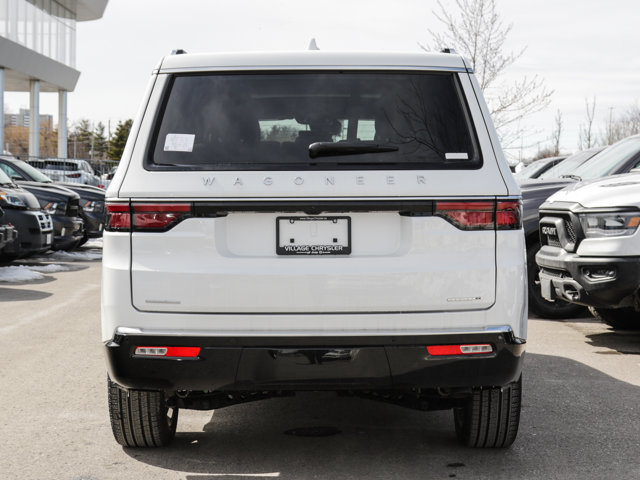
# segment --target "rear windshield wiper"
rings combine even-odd
[[[565,175],[561,175],[561,178],[567,178],[572,179],[578,181],[582,181],[582,179],[580,176],[571,174],[567,174]]]
[[[357,142],[340,142],[336,143],[332,142],[316,142],[309,145],[309,154],[310,158],[314,158],[326,156],[332,156],[353,155],[375,153],[395,152],[399,150],[398,147],[387,145],[382,145],[373,143]]]

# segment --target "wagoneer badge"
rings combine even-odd
[[[366,179],[363,175],[354,176],[349,183],[359,185],[366,185]],[[387,175],[383,177],[383,183],[387,185],[397,185],[396,177],[392,175]],[[202,177],[203,186],[214,186],[217,182],[216,177]],[[332,176],[326,176],[321,182],[328,186],[334,186],[337,182],[336,178]],[[302,186],[305,182],[305,178],[300,176],[296,176],[289,181],[297,186]],[[275,178],[267,176],[262,179],[263,186],[273,186],[275,183]],[[244,180],[240,177],[233,177],[232,186],[244,186]],[[426,177],[423,175],[416,175],[416,183],[426,185]]]

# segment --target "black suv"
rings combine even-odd
[[[50,249],[53,241],[53,223],[50,215],[42,211],[38,201],[34,195],[18,186],[0,169],[0,207],[5,212],[1,223],[13,225],[18,232],[18,239],[6,244],[0,253],[0,261],[6,261],[43,252]]]
[[[0,169],[4,170],[11,178],[27,188],[27,186],[48,187],[62,187],[75,193],[79,196],[79,203],[78,214],[84,222],[83,236],[76,243],[80,245],[84,243],[90,238],[102,237],[105,211],[104,207],[105,191],[98,187],[80,184],[54,182],[46,175],[31,165],[21,160],[5,157],[0,157]]]

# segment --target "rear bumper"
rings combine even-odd
[[[547,247],[543,247],[536,256],[536,261],[541,270],[539,274],[542,294],[547,300],[554,300],[558,298],[574,303],[600,308],[612,308],[626,306],[640,286],[640,257],[582,257],[576,254]],[[613,274],[609,277],[596,278],[590,273],[598,269],[608,270]]]
[[[118,335],[105,346],[110,378],[123,387],[138,389],[209,391],[304,390],[350,390],[471,387],[478,386],[502,386],[514,381],[520,376],[526,343],[514,338],[510,331],[488,331],[480,333],[442,335],[365,337],[205,337]],[[136,356],[134,352],[137,346],[199,346],[201,350],[198,358],[155,358]],[[487,354],[440,356],[430,356],[425,347],[430,345],[474,344],[492,344],[494,352]]]

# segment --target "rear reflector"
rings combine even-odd
[[[147,346],[143,347],[136,347],[134,355],[158,357],[171,357],[190,358],[197,357],[201,351],[200,347],[180,347],[152,346],[154,347]]]
[[[462,355],[477,354],[485,354],[494,352],[491,344],[470,344],[468,345],[446,345],[428,346],[426,347],[429,354],[433,356]]]

